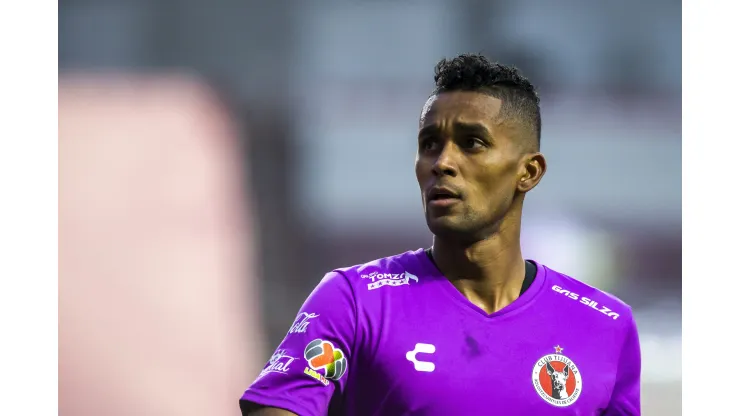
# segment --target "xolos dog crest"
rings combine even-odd
[[[555,346],[555,354],[545,355],[537,361],[533,369],[532,376],[533,386],[542,399],[555,406],[562,407],[570,406],[577,400],[582,391],[582,377],[580,371],[572,360],[562,354],[563,348]]]

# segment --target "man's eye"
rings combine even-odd
[[[437,147],[436,146],[436,142],[432,139],[425,139],[421,141],[421,146],[420,146],[422,150],[432,150]]]
[[[464,148],[471,149],[475,149],[483,146],[483,142],[479,139],[474,137],[465,138],[463,142]]]

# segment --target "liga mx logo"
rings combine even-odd
[[[306,368],[304,373],[318,380],[324,385],[328,385],[328,380],[338,380],[345,374],[347,367],[347,361],[345,356],[341,349],[335,347],[331,342],[319,339],[310,342],[306,347],[304,351],[304,357],[308,363],[310,368]]]
[[[535,389],[541,398],[553,405],[559,407],[566,407],[572,405],[578,398],[582,391],[582,379],[580,371],[572,360],[562,354],[563,348],[555,346],[555,354],[547,355],[539,359],[533,368],[532,379]]]

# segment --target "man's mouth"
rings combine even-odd
[[[449,188],[445,187],[433,187],[428,193],[427,201],[430,206],[441,207],[453,205],[461,200],[459,193]]]

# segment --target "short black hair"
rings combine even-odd
[[[502,100],[500,117],[509,117],[518,119],[526,129],[530,131],[536,141],[538,149],[541,141],[541,117],[539,104],[540,100],[535,87],[516,67],[493,62],[481,54],[462,54],[454,58],[440,60],[435,67],[435,73],[434,78],[436,86],[432,95],[437,95],[444,92],[455,91],[477,91],[491,95]]]

